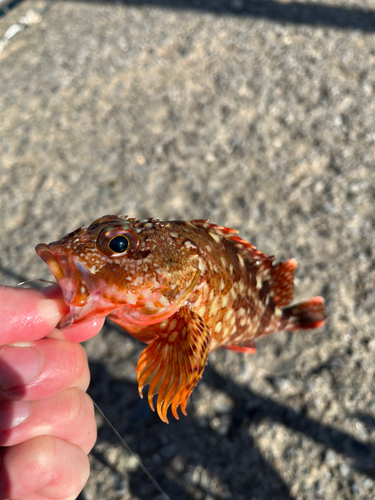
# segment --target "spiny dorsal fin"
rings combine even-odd
[[[234,229],[229,228],[210,223],[204,219],[198,219],[196,220],[191,220],[189,223],[197,227],[202,227],[208,230],[212,237],[217,241],[221,237],[225,238],[228,241],[233,244],[237,251],[241,253],[245,259],[251,259],[255,261],[268,261],[272,264],[273,256],[268,256],[257,250],[255,246],[251,245],[250,243],[238,236],[239,231]]]
[[[209,230],[209,231],[213,231],[217,234],[224,237],[229,237],[229,235],[233,234],[237,234],[240,232],[237,230],[218,225],[211,223],[210,224],[208,219],[194,219],[196,220],[191,220],[190,223],[197,227],[203,227]]]
[[[242,253],[245,258],[249,258],[258,261],[268,261],[272,262],[274,258],[273,256],[268,256],[256,249],[257,248],[245,240],[234,234],[232,234],[227,237],[234,245],[239,252]]]

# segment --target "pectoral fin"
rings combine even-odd
[[[159,324],[152,326],[153,332],[159,336],[145,348],[139,359],[137,367],[137,379],[139,387],[139,393],[142,398],[142,388],[149,384],[148,401],[152,410],[154,411],[152,397],[158,393],[156,409],[161,420],[168,423],[167,414],[168,407],[170,406],[174,417],[178,419],[177,409],[180,404],[182,412],[186,415],[186,406],[189,396],[202,375],[208,356],[211,336],[209,330],[199,315],[184,306],[171,317]]]

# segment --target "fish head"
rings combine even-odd
[[[173,224],[153,219],[138,221],[124,216],[110,215],[99,218],[87,227],[83,226],[54,243],[37,245],[36,252],[47,264],[61,288],[65,302],[70,306],[70,323],[106,316],[116,309],[121,308],[123,319],[131,324],[145,325],[158,323],[173,314],[188,298],[197,283],[200,273],[197,256],[198,250],[193,244],[176,237]]]

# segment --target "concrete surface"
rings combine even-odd
[[[93,378],[90,393],[172,500],[246,500],[375,499],[375,471],[375,257],[375,4],[368,0],[301,3],[239,0],[158,1],[147,2],[57,2],[48,5],[39,23],[31,25],[9,41],[0,55],[0,262],[1,282],[12,286],[24,279],[51,277],[45,264],[33,253],[36,243],[51,241],[103,214],[117,213],[173,219],[208,218],[213,222],[242,230],[240,234],[266,253],[275,254],[278,259],[298,258],[296,300],[320,294],[326,298],[328,319],[323,330],[291,334],[281,333],[258,342],[258,354],[251,356],[219,351],[213,354],[203,377],[188,406],[188,416],[164,425],[137,395],[134,370],[142,345],[109,323],[98,337],[87,343]],[[98,416],[100,427],[98,443],[92,454],[92,474],[81,499],[161,500],[161,495]],[[42,11],[47,4],[26,0],[0,19],[0,37],[29,10]]]

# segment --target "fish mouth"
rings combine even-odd
[[[89,294],[85,285],[83,278],[80,273],[78,263],[73,256],[69,253],[58,243],[52,243],[48,244],[42,243],[36,246],[36,252],[45,262],[48,266],[62,290],[64,301],[70,306],[83,307],[89,300]]]

